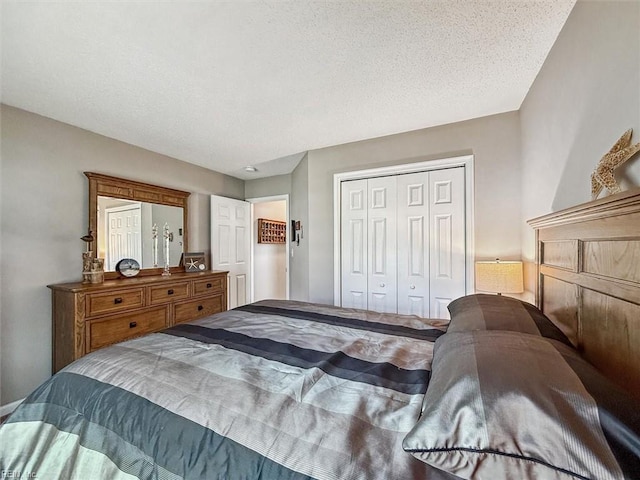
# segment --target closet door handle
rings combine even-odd
[[[415,285],[410,285],[410,287],[409,288],[413,290],[414,289],[416,288]]]
[[[385,287],[385,283],[380,283],[379,286],[381,287]]]

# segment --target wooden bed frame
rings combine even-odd
[[[631,190],[530,220],[528,224],[535,229],[537,249],[536,261],[538,277],[536,298],[537,306],[560,327],[581,352],[585,358],[609,378],[640,399],[640,188]]]

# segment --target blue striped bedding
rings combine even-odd
[[[444,322],[298,302],[273,300],[260,302],[98,350],[63,369],[29,396],[0,429],[0,469],[38,478],[73,479],[297,479],[447,479],[456,478],[427,465],[402,450],[402,439],[417,421],[430,374],[433,343],[445,330]]]

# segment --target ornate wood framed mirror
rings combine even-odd
[[[118,278],[119,274],[115,270],[115,265],[123,258],[133,258],[141,265],[140,275],[158,275],[163,272],[165,263],[164,228],[166,224],[169,241],[169,264],[171,273],[182,271],[179,262],[183,253],[188,251],[188,192],[92,172],[84,172],[89,181],[89,230],[93,232],[94,240],[89,246],[98,258],[105,258],[105,278]]]

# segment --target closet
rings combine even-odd
[[[465,294],[466,269],[465,242],[465,167],[456,167],[437,170],[342,181],[340,185],[341,263],[341,306],[437,318],[449,318],[446,307],[450,301]]]

